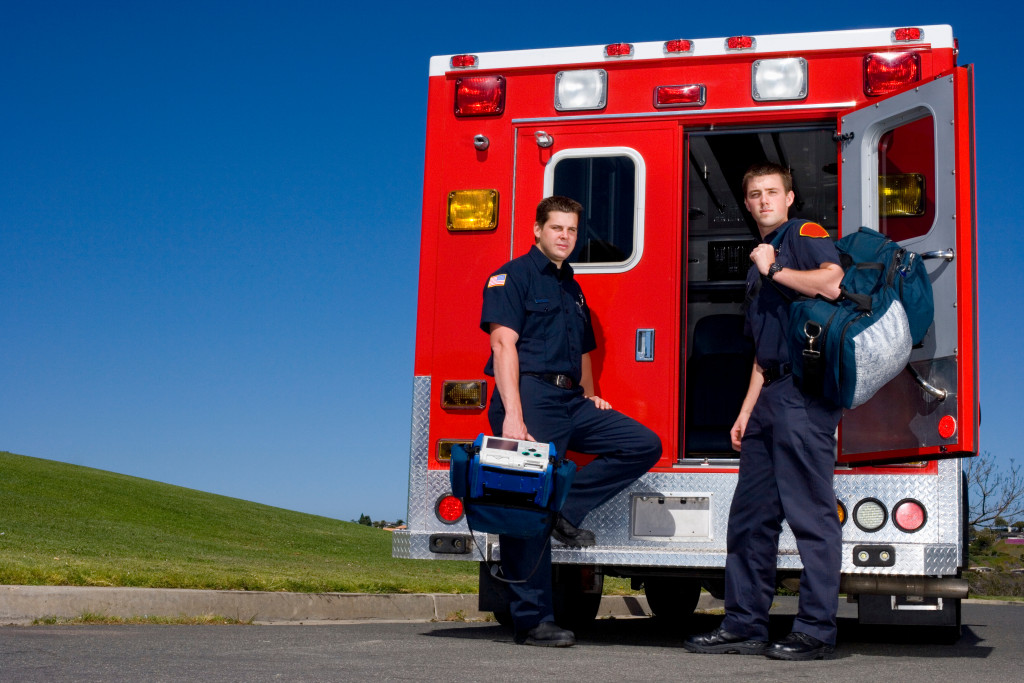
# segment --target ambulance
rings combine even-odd
[[[490,344],[479,326],[483,284],[496,267],[531,248],[535,205],[546,195],[569,195],[585,207],[572,264],[592,312],[598,346],[593,355],[597,394],[660,434],[665,454],[651,471],[584,520],[598,542],[585,550],[552,544],[558,621],[578,625],[596,617],[605,576],[629,578],[659,619],[684,620],[705,591],[722,596],[728,518],[739,462],[728,435],[749,382],[753,348],[743,333],[744,280],[757,230],[743,206],[741,178],[749,164],[770,160],[792,169],[796,199],[789,215],[820,223],[835,240],[866,225],[923,257],[933,287],[936,317],[923,342],[914,348],[908,368],[865,404],[844,413],[839,429],[834,482],[843,535],[841,594],[857,604],[860,623],[927,626],[958,635],[961,599],[965,597],[967,491],[960,458],[979,453],[973,67],[958,65],[958,45],[949,25],[931,25],[797,34],[735,36],[439,56],[430,59],[409,474],[408,529],[394,532],[394,557],[480,563],[480,607],[508,620],[507,594],[489,569],[501,561],[496,536],[470,531],[448,477],[451,449],[489,431],[486,410],[494,379],[483,374]],[[784,526],[776,572],[780,586],[795,588],[802,568],[792,532]],[[588,457],[569,453],[582,467]]]

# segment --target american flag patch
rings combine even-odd
[[[506,274],[498,274],[490,277],[487,286],[488,288],[495,287],[504,286],[506,281]]]

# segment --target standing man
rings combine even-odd
[[[572,547],[594,546],[595,534],[580,527],[586,515],[648,471],[661,458],[661,440],[650,429],[611,408],[609,403],[595,395],[590,355],[596,344],[588,306],[567,260],[575,248],[582,205],[567,197],[553,196],[542,200],[536,209],[535,244],[528,253],[507,263],[490,276],[484,289],[481,328],[489,334],[492,354],[484,372],[496,378],[488,415],[493,434],[509,438],[553,443],[561,455],[570,449],[599,456],[577,472],[563,509],[550,533],[557,541]],[[554,623],[550,542],[546,533],[528,540],[499,535],[503,573],[511,581],[511,610],[517,644],[563,647],[575,644],[574,634]]]
[[[790,300],[781,294],[837,298],[843,273],[836,249],[826,230],[818,224],[787,217],[794,198],[790,171],[773,163],[753,166],[743,177],[745,204],[757,223],[762,241],[749,255],[753,264],[747,274],[746,332],[754,339],[756,353],[748,391],[731,431],[732,447],[740,452],[739,476],[730,511],[725,576],[725,618],[718,630],[688,638],[683,645],[692,652],[759,654],[778,659],[805,660],[821,658],[834,651],[842,539],[833,486],[835,434],[842,409],[827,400],[805,394],[792,374],[787,336]],[[787,519],[795,536],[803,568],[800,585],[799,610],[791,634],[768,646],[768,613],[774,595],[779,537],[783,519]]]

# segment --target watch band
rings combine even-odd
[[[768,270],[767,277],[769,280],[773,280],[776,274],[783,269],[783,266],[777,262],[773,262],[770,266]]]

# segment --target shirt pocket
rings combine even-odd
[[[558,301],[544,298],[532,298],[523,303],[527,313],[522,336],[531,356],[531,360],[543,364],[546,368],[556,360],[555,356],[563,343],[564,332],[560,332],[561,316],[561,307]],[[521,355],[523,350],[521,345],[520,349]]]

